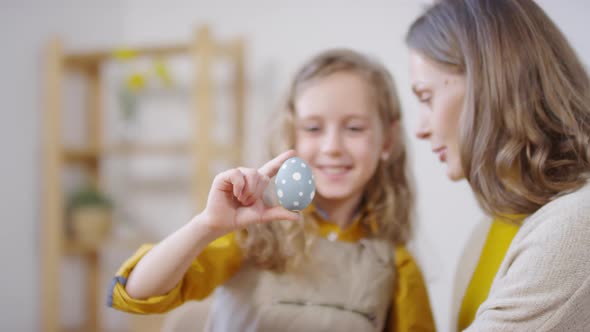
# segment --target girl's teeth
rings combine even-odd
[[[328,174],[340,174],[345,172],[346,170],[346,168],[342,167],[332,167],[330,168],[324,168],[323,171]]]

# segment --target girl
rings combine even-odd
[[[532,0],[444,0],[436,3],[412,24],[406,39],[411,51],[411,66],[413,90],[423,106],[417,136],[430,141],[433,151],[447,166],[447,174],[452,180],[467,179],[482,208],[494,218],[478,263],[464,297],[459,318],[459,329],[469,331],[587,331],[590,324],[590,186],[587,181],[590,173],[590,82],[586,71],[562,33]]]
[[[205,210],[186,225],[154,247],[144,246],[122,266],[115,279],[109,302],[114,308],[137,313],[165,312],[189,300],[203,299],[215,290],[216,294],[207,326],[210,331],[384,331],[434,331],[434,326],[427,294],[420,271],[404,247],[410,234],[413,197],[409,184],[399,102],[390,76],[384,67],[362,55],[350,50],[331,50],[314,57],[296,74],[274,137],[285,137],[275,148],[296,150],[283,153],[258,169],[237,168],[219,174],[214,179]],[[315,176],[316,194],[313,203],[299,214],[278,207],[269,207],[263,201],[263,192],[283,162],[296,153],[309,163]]]

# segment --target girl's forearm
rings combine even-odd
[[[141,299],[166,294],[178,284],[188,269],[195,258],[203,251],[205,247],[217,237],[207,226],[206,216],[202,215],[197,215],[188,223],[167,237],[149,251],[137,264],[130,274],[125,288],[127,292],[132,298]]]

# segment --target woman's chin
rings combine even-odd
[[[454,182],[457,182],[462,180],[466,178],[465,177],[464,172],[460,169],[449,167],[447,170],[447,175],[450,180]]]

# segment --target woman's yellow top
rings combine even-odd
[[[467,328],[473,321],[479,307],[487,298],[494,278],[500,266],[511,243],[519,228],[518,224],[523,220],[525,216],[510,216],[510,218],[516,221],[513,223],[509,223],[499,218],[495,218],[492,223],[482,250],[480,257],[469,284],[464,295],[459,314],[458,323],[458,330],[461,331]]]
[[[125,290],[126,279],[141,258],[151,249],[153,245],[144,245],[130,258],[122,265],[112,282],[108,296],[108,305],[116,309],[129,312],[142,314],[153,313],[162,313],[173,309],[186,301],[204,299],[217,287],[223,284],[239,270],[243,259],[241,251],[232,233],[218,239],[205,248],[193,263],[177,286],[165,295],[157,296],[143,300],[134,299],[129,296]],[[420,270],[413,258],[405,248],[400,246],[396,250],[396,278],[388,328],[389,332],[420,331],[436,331],[431,310],[426,287]],[[333,224],[317,216],[320,236],[335,240],[349,242],[356,242],[364,236],[364,232],[360,222],[360,218],[356,219],[352,225],[343,230]]]

